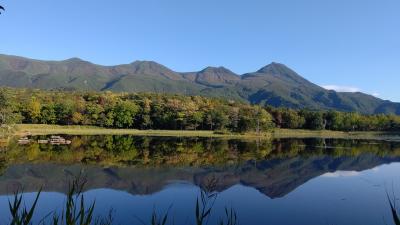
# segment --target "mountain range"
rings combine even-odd
[[[254,72],[239,75],[224,67],[208,67],[200,71],[192,72],[177,72],[153,61],[136,61],[132,63],[113,66],[102,66],[77,58],[60,61],[49,61],[30,59],[18,56],[0,55],[0,86],[23,88],[34,88],[50,90],[67,90],[133,92],[144,92],[171,93],[225,98],[230,100],[245,101],[253,104],[270,105],[276,107],[287,107],[297,109],[303,108],[328,110],[355,111],[366,114],[383,113],[400,115],[400,104],[385,100],[363,93],[336,92],[332,90],[327,90],[307,80],[285,65],[278,63],[272,63]]]

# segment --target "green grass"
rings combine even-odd
[[[286,129],[275,129],[264,133],[258,134],[254,132],[244,133],[246,134],[228,133],[221,133],[212,131],[190,130],[148,130],[126,129],[110,129],[92,126],[66,126],[54,125],[32,124],[20,124],[16,126],[16,135],[24,135],[28,133],[35,136],[40,135],[50,135],[54,134],[73,135],[127,135],[150,136],[190,137],[210,137],[233,138],[325,138],[348,139],[359,139],[382,140],[400,141],[400,133],[388,132],[345,132],[324,130],[320,131],[308,130]]]
[[[321,131],[313,130],[289,129],[275,129],[272,133],[272,138],[324,138],[347,139],[360,139],[377,140],[381,140],[400,141],[400,133],[396,132],[374,132],[370,131],[366,132],[344,132],[340,131],[320,130]]]

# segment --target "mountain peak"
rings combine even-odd
[[[162,66],[162,65],[154,61],[144,60],[137,60],[133,62],[130,64],[135,65],[153,65]]]
[[[137,60],[130,64],[132,66],[139,72],[144,72],[149,71],[147,72],[154,71],[164,71],[166,70],[171,71],[171,70],[164,66],[154,61],[141,61]]]
[[[214,67],[210,66],[208,67],[207,67],[200,71],[201,72],[209,72],[218,73],[222,73],[235,74],[232,71],[226,68],[221,66],[219,67]]]
[[[256,72],[256,73],[260,74],[264,76],[265,75],[272,76],[283,80],[290,81],[294,81],[297,83],[310,83],[293,70],[286,66],[286,65],[279,63],[273,62],[268,65],[262,68]]]
[[[289,72],[295,72],[289,68],[285,65],[281,63],[273,62],[263,67],[256,72],[260,73],[277,74]]]
[[[133,71],[136,74],[151,75],[160,75],[169,79],[174,80],[180,80],[181,76],[175,72],[161,64],[158,63],[154,61],[135,61],[129,65],[133,66],[132,67]]]
[[[66,60],[63,61],[70,62],[85,62],[85,61],[77,57],[73,57],[71,58],[70,58]]]
[[[240,76],[234,73],[228,69],[224,67],[213,67],[209,66],[202,70],[191,74],[195,77],[191,78],[191,79],[195,80],[197,83],[210,86],[217,86],[224,85],[230,83],[234,81],[240,80]]]

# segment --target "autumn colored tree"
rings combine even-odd
[[[195,130],[199,129],[212,130],[221,130],[235,132],[263,132],[273,127],[293,129],[304,129],[319,130],[323,129],[343,131],[400,131],[400,116],[379,114],[373,115],[363,115],[359,113],[351,112],[299,110],[267,107],[198,96],[166,95],[147,93],[135,93],[131,94],[104,92],[78,92],[46,91],[34,89],[24,89],[0,88],[0,124],[20,122],[27,123],[92,125],[111,128],[163,129],[176,129]]]
[[[28,114],[31,120],[29,120],[33,123],[39,123],[41,119],[41,105],[39,101],[35,98],[32,98],[28,106]]]

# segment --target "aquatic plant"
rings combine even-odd
[[[165,213],[164,215],[158,215],[156,210],[154,208],[153,210],[150,221],[150,225],[167,225],[168,220],[169,216],[170,209],[172,208],[172,204]],[[134,217],[143,225],[147,225],[146,222],[145,222],[138,217]]]
[[[60,215],[55,212],[49,214],[40,220],[39,224],[45,224],[45,220],[52,214],[52,225],[111,225],[113,222],[113,213],[112,209],[107,217],[94,219],[95,201],[88,206],[86,205],[83,193],[83,189],[87,181],[80,175],[70,183],[67,194],[65,207]],[[27,206],[22,207],[23,195],[17,191],[14,195],[14,201],[9,200],[9,209],[12,219],[9,225],[31,225],[32,221],[39,198],[41,194],[41,188],[36,196],[34,203],[29,210],[25,207]]]
[[[67,193],[65,207],[60,215],[56,212],[50,213],[39,221],[38,225],[43,225],[47,224],[46,221],[51,221],[50,225],[110,225],[114,224],[114,214],[112,210],[110,210],[109,215],[103,218],[94,218],[95,201],[87,205],[84,196],[83,191],[86,184],[86,179],[83,179],[81,175],[80,175],[70,183]],[[210,178],[200,190],[200,196],[196,199],[195,212],[195,225],[204,225],[208,223],[211,213],[214,208],[214,204],[217,198],[217,192],[214,191],[217,181],[215,178]],[[22,207],[23,203],[23,195],[17,191],[14,195],[13,201],[9,200],[9,208],[12,220],[11,219],[10,225],[31,225],[33,224],[32,220],[41,194],[41,188],[36,196],[31,208]],[[142,225],[161,225],[174,224],[174,222],[169,220],[170,214],[171,205],[163,215],[158,215],[154,208],[149,224],[137,218]],[[217,224],[220,225],[238,225],[237,215],[233,208],[229,210],[225,207],[225,218],[221,218]]]
[[[220,220],[219,225],[238,225],[238,221],[236,211],[232,208],[228,210],[228,208],[225,208],[225,216],[226,216],[225,220],[223,219]]]
[[[208,220],[212,210],[214,206],[215,201],[217,197],[217,193],[210,193],[206,191],[202,190],[201,190],[199,199],[197,197],[195,211],[196,225],[201,225],[205,224]]]
[[[396,225],[400,225],[400,217],[397,211],[396,206],[396,198],[391,199],[387,193],[387,197],[389,202],[390,207],[393,220]]]
[[[86,209],[85,202],[83,192],[83,188],[86,182],[86,181],[81,182],[78,178],[71,183],[67,195],[67,199],[64,213],[62,213],[60,223],[56,224],[63,224],[63,221],[67,225],[88,225],[92,224],[93,218],[93,214],[95,206],[95,201]],[[59,221],[57,216],[53,216],[53,221]]]
[[[10,200],[9,201],[9,208],[12,219],[10,223],[10,225],[27,225],[31,224],[31,221],[34,214],[41,191],[40,189],[37,194],[33,204],[30,209],[27,209],[25,205],[22,208],[22,203],[23,195],[16,191],[14,195],[14,200],[12,204]]]

